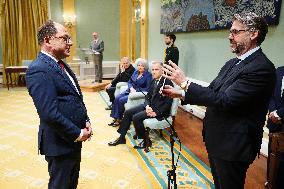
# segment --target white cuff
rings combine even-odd
[[[76,142],[80,141],[83,136],[83,129],[81,129],[80,135],[78,137],[74,142]]]

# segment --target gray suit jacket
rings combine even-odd
[[[104,50],[104,41],[100,39],[99,38],[96,44],[94,40],[91,42],[91,47],[90,45],[91,50],[96,51],[102,54]]]

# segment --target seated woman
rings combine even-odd
[[[114,101],[111,114],[110,116],[113,118],[113,122],[107,125],[112,126],[119,126],[121,120],[123,115],[124,109],[124,105],[127,101],[129,93],[138,92],[147,92],[151,82],[152,78],[152,76],[150,72],[148,72],[148,63],[145,59],[139,58],[134,62],[137,66],[137,70],[135,70],[130,79],[128,82],[128,89],[123,93],[117,96]]]

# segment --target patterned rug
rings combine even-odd
[[[187,188],[197,189],[214,188],[213,179],[209,167],[200,160],[183,145],[181,145],[181,154],[180,151],[180,147],[179,143],[175,143],[174,147],[175,161],[173,162],[177,162],[177,155],[180,154],[176,171],[178,188],[183,189],[189,189]],[[171,170],[171,158],[172,156],[170,148],[170,139],[168,131],[163,131],[163,136],[161,137],[159,132],[151,131],[150,136],[153,143],[152,147],[150,148],[150,152],[145,153],[143,149],[135,150],[137,149],[132,148],[132,152],[138,156],[142,162],[142,164],[144,169],[150,169],[155,178],[157,179],[162,188],[167,188],[168,182],[167,170]],[[142,140],[134,140],[133,136],[135,133],[133,126],[127,134],[128,145],[133,146],[138,144]],[[106,92],[102,91],[99,92],[101,96],[104,100],[107,105],[110,105],[109,98]]]
[[[151,133],[151,137],[154,142],[150,152],[146,154],[141,150],[136,150],[132,147],[137,142],[132,139],[133,130],[129,132],[128,137],[127,144],[114,147],[110,147],[106,144],[119,136],[115,128],[107,126],[110,121],[109,112],[104,109],[106,105],[102,97],[99,93],[89,92],[84,92],[84,99],[94,131],[93,139],[89,142],[83,143],[81,168],[78,189],[93,189],[97,188],[108,189],[145,189],[152,188],[154,189],[167,188],[167,171],[170,167],[169,139],[166,132],[163,138],[158,137],[155,133]],[[29,189],[47,188],[48,179],[47,164],[43,156],[38,155],[37,146],[37,136],[39,120],[37,113],[32,101],[25,88],[13,88],[8,91],[6,88],[0,88],[0,177],[0,189],[20,189],[24,188]],[[211,175],[208,168],[201,162],[182,145],[183,150],[177,168],[177,174],[178,188],[213,188]],[[178,145],[175,149],[177,155]]]

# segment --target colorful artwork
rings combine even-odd
[[[226,28],[230,27],[231,23],[232,16],[236,13],[247,11],[252,11],[259,15],[264,17],[269,24],[278,24],[279,20],[281,4],[282,0],[161,0],[162,7],[160,33],[166,33],[189,32],[194,31],[215,29]]]

